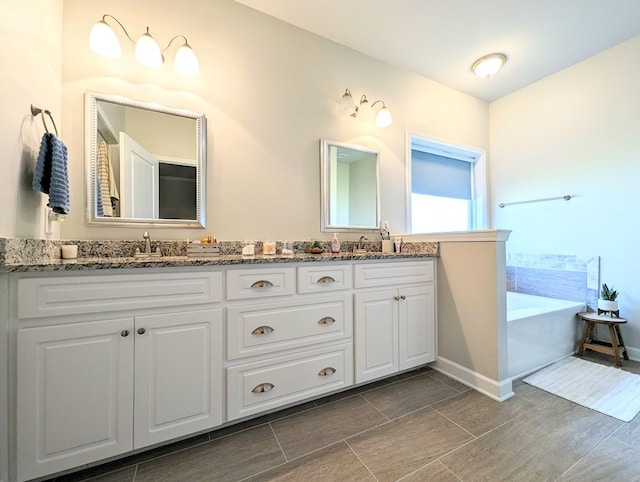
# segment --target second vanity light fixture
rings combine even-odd
[[[348,115],[357,119],[365,121],[370,120],[373,116],[373,109],[376,104],[381,103],[382,105],[376,116],[376,127],[383,128],[390,126],[392,123],[392,117],[383,100],[377,100],[370,104],[365,95],[361,96],[359,104],[356,105],[353,100],[351,93],[347,87],[341,99],[340,109],[343,114]]]
[[[135,44],[135,56],[136,60],[147,67],[158,68],[162,66],[164,62],[163,52],[167,50],[175,40],[180,38],[185,42],[177,51],[174,63],[175,68],[180,74],[188,76],[196,76],[200,73],[199,61],[184,35],[177,35],[172,38],[165,49],[161,50],[158,44],[149,33],[149,27],[135,42],[130,36],[121,22],[111,15],[105,14],[100,21],[95,24],[90,33],[90,46],[96,53],[109,58],[119,58],[122,54],[120,43],[114,31],[106,21],[107,16],[113,19],[122,29],[129,40]]]

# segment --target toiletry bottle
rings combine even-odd
[[[335,254],[339,253],[340,251],[340,242],[337,237],[337,233],[334,233],[334,236],[331,245],[331,252]]]

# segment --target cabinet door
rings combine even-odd
[[[17,330],[17,480],[27,480],[120,454],[132,450],[133,348],[133,318],[126,318],[106,321],[79,323]]]
[[[398,304],[399,312],[399,369],[403,370],[424,364],[435,360],[435,310],[434,289],[433,285],[399,289],[400,299]]]
[[[398,370],[398,301],[394,298],[398,296],[397,290],[383,290],[377,291],[355,294],[355,322],[356,384],[394,373]]]
[[[136,449],[222,424],[222,324],[221,309],[135,317],[135,416],[134,445]]]

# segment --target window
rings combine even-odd
[[[408,215],[409,233],[420,233],[462,231],[485,228],[486,217],[484,213],[484,156],[482,152],[448,144],[417,136],[409,135],[408,188]]]

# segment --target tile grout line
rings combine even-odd
[[[489,434],[506,425],[513,422],[517,417],[515,417],[506,421],[490,430],[479,436],[476,436],[462,427],[461,428],[472,435],[473,438],[446,453],[443,454],[434,460],[440,462],[444,466],[457,477],[457,475],[441,460],[445,457],[459,450],[473,442],[481,439],[485,437]],[[441,414],[441,415],[449,420],[449,418]],[[459,425],[452,421],[451,422],[457,425]],[[440,414],[440,412],[436,412]]]
[[[442,416],[443,417],[447,420],[455,425],[462,430],[470,435],[475,439],[479,438],[479,436],[477,436],[456,422],[449,417],[432,406],[430,408],[435,412]]]
[[[276,434],[271,422],[269,422],[269,427],[282,453],[284,458],[285,458],[285,463],[289,462],[289,460],[278,438],[277,434]]]
[[[593,447],[586,453],[582,456],[562,473],[555,479],[556,481],[560,479],[578,464],[606,441],[611,438],[613,434],[617,429],[610,434]]]
[[[306,453],[287,460],[287,462],[292,462],[307,456],[341,442],[344,442],[348,444],[347,439],[350,439],[365,433],[369,431],[380,427],[392,422],[397,419],[390,419],[380,412],[374,405],[359,394],[355,394],[354,397],[359,397],[369,404],[373,406],[374,409],[381,413],[381,415],[387,420],[381,423],[365,429],[350,435],[346,438],[341,439],[334,441],[310,451]],[[425,408],[430,408],[426,406]],[[277,435],[276,438],[277,441]]]
[[[361,394],[360,396],[365,402],[371,406],[387,420],[388,421],[383,423],[386,423],[392,420],[392,419],[387,416],[370,401],[365,397]]]
[[[358,454],[348,442],[345,438],[343,441],[362,464],[374,479],[377,482],[379,482],[379,480],[373,473],[369,468],[367,465],[361,458]]]

